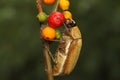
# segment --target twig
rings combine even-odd
[[[52,69],[51,60],[48,49],[49,49],[49,45],[47,41],[46,43],[46,41],[41,39],[43,42],[43,53],[45,61],[45,68],[46,74],[48,78],[48,80],[54,80],[54,78],[52,74]],[[42,1],[40,0],[36,0],[38,12],[39,13],[43,11],[42,6],[41,2],[42,4]],[[43,24],[39,25],[41,26],[40,30],[42,30]]]
[[[60,0],[57,0],[54,11],[57,11]]]
[[[42,8],[42,4],[41,6],[42,1],[40,0],[36,0],[38,12],[39,13],[43,11]]]
[[[48,52],[49,46],[49,44],[48,43],[44,41],[43,44],[43,50],[45,61],[45,69],[48,79],[49,80],[54,80],[54,78],[52,74],[52,70],[51,59],[49,55],[49,50]]]

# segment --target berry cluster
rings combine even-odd
[[[66,20],[67,19],[72,19],[72,15],[70,11],[68,10],[70,5],[70,4],[69,0],[59,0],[59,9],[60,7],[61,11],[54,11],[48,15],[44,12],[40,12],[37,16],[37,17],[41,24],[42,23],[47,22],[46,26],[42,28],[41,33],[40,33],[43,39],[48,40],[50,41],[56,39],[54,38],[59,39],[60,39],[61,35],[59,30],[56,30],[61,27]],[[49,5],[51,5],[55,3],[57,1],[55,0],[42,0],[44,4]]]

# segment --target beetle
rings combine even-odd
[[[70,74],[74,68],[77,62],[78,58],[80,54],[80,52],[82,45],[82,38],[81,33],[78,27],[78,25],[77,27],[74,21],[70,19],[66,19],[65,23],[64,23],[67,29],[64,31],[62,35],[60,40],[64,42],[59,42],[59,44],[54,57],[56,63],[53,65],[53,71],[52,69],[53,76],[57,76],[62,75]]]

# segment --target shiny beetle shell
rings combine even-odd
[[[69,32],[69,36],[66,32],[68,31],[65,31],[62,35],[61,40],[65,42],[60,42],[57,50],[55,54],[55,58],[56,64],[54,64],[53,69],[53,74],[54,76],[63,75],[69,74],[74,68],[77,62],[78,58],[80,54],[80,52],[82,45],[82,40],[81,33],[78,27],[79,26],[73,26],[75,27],[70,27],[68,28]]]

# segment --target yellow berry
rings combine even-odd
[[[42,38],[48,40],[52,40],[56,37],[56,33],[55,29],[52,28],[48,26],[46,26],[46,27],[42,29],[41,34]]]
[[[69,0],[60,0],[59,5],[59,7],[63,10],[68,10],[70,5],[70,4]]]
[[[66,19],[72,19],[72,13],[69,11],[63,11],[63,14]]]

